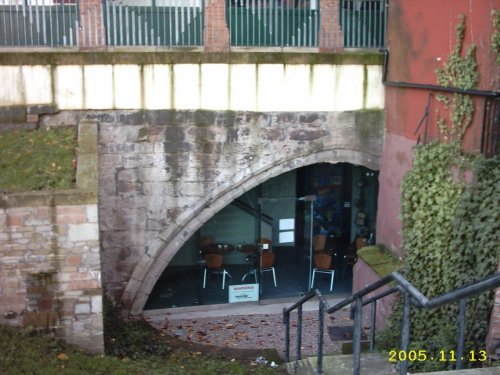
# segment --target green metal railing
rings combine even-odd
[[[319,298],[318,321],[318,341],[316,374],[323,374],[323,350],[324,318],[325,314],[332,314],[347,306],[351,306],[354,314],[353,349],[353,375],[360,375],[362,319],[362,309],[364,305],[372,304],[370,344],[370,350],[374,348],[376,312],[376,304],[378,300],[396,292],[402,293],[403,299],[403,305],[401,339],[401,350],[407,352],[410,341],[410,311],[411,307],[422,309],[431,309],[457,302],[459,303],[459,311],[457,319],[457,346],[456,355],[457,361],[456,365],[457,369],[463,368],[466,310],[467,298],[493,289],[500,286],[500,271],[478,281],[440,295],[430,300],[426,297],[398,272],[393,272],[332,307],[328,303],[317,289],[313,291],[288,308],[283,308],[283,322],[285,326],[285,361],[290,362],[290,313],[296,309],[298,313],[297,330],[296,361],[301,360],[302,308],[304,303],[315,297]],[[371,293],[390,283],[396,284],[395,286],[370,298],[362,299]],[[399,369],[400,375],[406,375],[409,363],[408,358],[400,362]]]
[[[78,5],[74,2],[66,1],[58,2],[54,2],[50,0],[31,0],[27,1],[7,0],[0,0],[0,46],[10,46],[14,47],[23,46],[74,46],[78,44],[79,16],[79,12]]]
[[[385,46],[386,34],[387,0],[341,0],[339,16],[344,38],[344,48],[379,48]]]
[[[103,16],[105,25],[107,45],[115,46],[195,46],[203,44],[204,11],[203,1],[174,1],[161,3],[153,1],[151,5],[146,6],[132,5],[123,1],[103,0]]]
[[[205,0],[102,0],[102,7],[88,0],[0,0],[0,46],[104,46],[202,46],[206,16],[217,17],[223,12],[215,11],[205,16]],[[230,46],[261,47],[319,47],[321,23],[320,0],[226,0],[226,20],[230,33]],[[377,48],[385,46],[387,9],[387,0],[339,0],[338,21],[343,33],[344,48]],[[220,28],[215,28],[211,35],[221,39]],[[215,25],[223,20],[211,20],[210,24]]]
[[[314,47],[318,45],[319,15],[318,2],[306,0],[297,0],[291,4],[281,0],[247,0],[243,3],[230,1],[227,9],[226,18],[230,33],[232,46],[267,46],[290,47]]]

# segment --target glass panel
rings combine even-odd
[[[252,293],[256,291],[260,300],[267,300],[290,297],[295,298],[308,292],[310,288],[314,261],[311,251],[318,250],[328,253],[335,268],[334,283],[331,292],[331,273],[315,273],[314,286],[325,294],[351,293],[352,287],[352,264],[347,257],[356,244],[356,239],[360,234],[372,241],[375,231],[378,188],[378,172],[366,168],[345,163],[322,163],[309,166],[283,174],[264,183],[246,193],[221,210],[202,226],[198,232],[189,239],[169,263],[151,294],[146,309],[215,304],[224,304],[230,301],[229,288],[241,294],[230,299],[235,302],[243,299],[256,300]],[[262,263],[261,252],[269,249],[275,254],[271,264]],[[223,258],[208,260],[206,254],[220,254]],[[320,242],[314,241],[317,235],[323,236]],[[207,264],[213,261],[217,264],[212,267]],[[258,238],[268,238],[267,242]]]
[[[260,293],[261,299],[268,299],[298,296],[308,291],[310,264],[309,260],[311,223],[310,202],[293,197],[289,198],[261,198],[261,205],[262,217],[260,225],[260,235],[261,239],[259,248],[262,253],[260,267]],[[266,264],[264,254],[271,250],[273,262]],[[269,248],[265,248],[267,239],[270,243]],[[272,221],[266,220],[270,217],[274,219]]]

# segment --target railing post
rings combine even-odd
[[[103,15],[102,0],[78,0],[79,18],[78,42],[80,49],[101,49],[106,47],[105,31],[103,21]]]
[[[285,326],[285,362],[289,362],[290,358],[289,348],[290,346],[290,313],[285,309],[287,308],[283,308],[283,323]]]
[[[377,300],[372,301],[371,319],[371,323],[370,342],[370,352],[374,351],[375,338],[376,324],[376,314],[377,304]]]
[[[298,306],[297,326],[297,340],[296,345],[297,343],[296,354],[296,359],[297,361],[301,359],[302,332],[302,328],[303,318],[302,320],[303,313],[302,315],[303,309],[303,305]]]
[[[361,335],[362,313],[362,298],[357,298],[354,304],[354,318],[353,341],[353,371],[354,375],[360,375],[361,348]]]
[[[408,292],[404,291],[404,295],[403,315],[402,319],[403,321],[401,337],[401,349],[404,353],[408,352],[410,332],[410,306],[411,298]],[[400,362],[400,375],[407,375],[407,371],[408,363],[406,356],[405,355],[405,360]]]
[[[465,338],[465,325],[466,317],[467,299],[461,299],[459,305],[458,329],[457,342],[457,353],[456,357],[457,361],[456,365],[456,369],[462,369],[463,367],[464,342]]]
[[[317,364],[317,374],[323,374],[323,345],[324,323],[324,308],[323,301],[320,297],[319,303],[318,322],[318,341]]]
[[[343,0],[320,0],[320,17],[319,40],[319,48],[320,52],[328,52],[339,51],[343,49],[343,33],[340,26],[339,7],[340,9],[339,2]]]
[[[226,21],[226,7],[225,0],[206,0],[205,4],[204,27],[204,52],[228,52],[230,48],[230,39],[229,30]]]

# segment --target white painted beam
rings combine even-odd
[[[321,111],[334,112],[384,108],[384,88],[381,81],[382,66],[310,64],[195,64],[157,64],[149,65],[119,64],[115,65],[65,65],[56,67],[52,76],[51,66],[0,66],[0,106],[52,104],[62,110],[95,109],[159,109],[190,110],[281,111]]]

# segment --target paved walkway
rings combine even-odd
[[[144,311],[145,319],[158,329],[167,334],[192,343],[211,345],[222,348],[243,349],[276,349],[281,358],[284,358],[285,344],[285,327],[282,322],[282,315],[283,307],[291,306],[294,301],[282,301],[264,305],[260,305],[256,303],[243,303],[226,305],[206,306],[187,309],[182,308],[178,309]],[[350,341],[351,336],[347,327],[352,326],[349,308],[344,308],[336,313],[325,317],[324,344],[324,350],[325,354],[341,352],[342,338],[346,341]],[[302,352],[304,356],[315,355],[317,349],[318,333],[318,304],[317,300],[304,305],[303,316]],[[291,328],[290,336],[291,344],[290,353],[296,353],[296,339],[297,314],[295,311],[291,316]],[[328,299],[331,306],[342,300],[345,296]],[[366,323],[363,328],[368,328]]]

